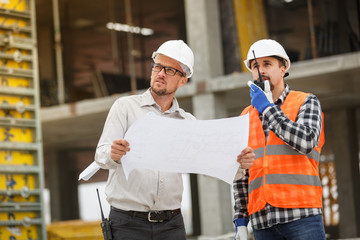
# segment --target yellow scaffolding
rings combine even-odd
[[[35,0],[8,0],[0,2],[0,239],[32,239],[43,240],[47,239],[44,217],[43,195],[42,191],[44,186],[41,134],[39,114],[40,105],[39,96],[38,67],[37,58],[35,12]]]

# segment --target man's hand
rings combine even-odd
[[[116,162],[118,162],[129,150],[130,152],[129,143],[124,139],[116,139],[118,140],[114,140],[111,146],[111,159]]]
[[[234,239],[235,240],[247,240],[248,238],[248,233],[247,229],[248,219],[242,218],[238,219],[237,219],[233,222],[235,223],[236,233]]]
[[[262,89],[257,86],[251,81],[248,82],[248,85],[250,88],[251,103],[258,111],[258,112],[262,114],[265,109],[270,106],[274,105],[272,97],[272,93],[270,88],[270,84],[268,80],[267,79],[264,83],[264,91],[262,91]]]
[[[241,153],[241,154],[237,156],[237,162],[239,162],[241,167],[241,168],[246,169],[250,168],[252,166],[255,159],[255,155],[254,150],[250,147],[246,147]]]

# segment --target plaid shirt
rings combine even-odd
[[[275,102],[275,106],[266,109],[260,117],[263,124],[263,128],[266,138],[271,130],[283,141],[297,151],[304,154],[311,152],[314,147],[318,144],[318,140],[320,135],[322,119],[321,112],[321,108],[319,100],[312,94],[308,95],[300,109],[295,123],[286,117],[280,108],[286,97],[291,90],[287,84],[280,98]],[[250,215],[250,220],[254,229],[262,229],[271,227],[276,224],[294,221],[305,217],[317,215],[322,213],[322,208],[278,208],[267,204],[263,209]],[[248,202],[248,185],[249,173],[247,169],[245,177],[233,182],[235,203],[234,210],[235,210],[234,219],[243,218],[248,218],[247,206]]]

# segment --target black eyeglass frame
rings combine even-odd
[[[152,71],[157,72],[161,72],[163,68],[164,70],[166,75],[171,76],[175,76],[177,72],[178,73],[183,77],[185,77],[185,74],[177,69],[169,66],[164,66],[160,64],[152,62],[154,63],[151,64],[152,70]],[[172,75],[167,73],[168,69],[175,70],[175,73]],[[157,71],[158,70],[154,70],[155,65],[156,66],[161,66],[161,69]]]

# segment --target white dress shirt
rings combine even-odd
[[[109,174],[105,191],[109,204],[116,208],[128,211],[173,210],[181,207],[183,188],[182,178],[181,174],[156,171],[144,169],[135,169],[130,174],[128,180],[126,180],[121,164],[121,159],[118,163],[112,160],[110,156],[111,145],[113,140],[123,138],[128,128],[139,118],[147,114],[154,114],[166,117],[179,119],[194,120],[194,116],[180,108],[176,99],[174,98],[171,108],[163,113],[160,107],[153,98],[149,89],[146,92],[140,95],[134,95],[120,98],[115,101],[110,110],[107,117],[102,134],[98,143],[95,155],[95,160],[100,167],[105,169],[109,169]]]

